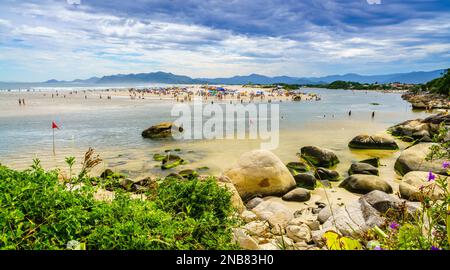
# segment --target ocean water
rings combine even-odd
[[[92,92],[86,101],[83,95],[52,98],[48,92],[45,97],[43,91],[0,93],[0,163],[20,169],[27,168],[34,157],[39,157],[46,168],[64,167],[64,157],[72,155],[77,157],[78,162],[82,161],[83,153],[92,146],[104,161],[97,171],[108,167],[138,177],[149,175],[164,175],[172,171],[160,171],[158,162],[152,160],[153,154],[177,148],[182,150],[179,154],[188,160],[188,164],[176,169],[206,167],[210,168],[209,173],[219,174],[237,160],[240,154],[260,147],[261,140],[174,140],[155,141],[142,138],[141,132],[152,125],[164,121],[172,121],[177,118],[170,115],[174,104],[173,100],[160,99],[131,100],[127,97],[115,97],[111,100],[98,98],[98,93]],[[279,146],[272,151],[285,162],[294,161],[299,148],[306,145],[315,145],[329,148],[336,152],[343,162],[336,169],[343,173],[348,169],[348,164],[357,159],[376,155],[384,158],[387,164],[393,163],[398,153],[389,152],[351,151],[346,145],[355,135],[382,133],[390,126],[409,119],[424,118],[430,114],[423,112],[414,112],[409,104],[401,99],[401,94],[393,93],[316,89],[303,89],[302,92],[315,93],[321,96],[321,101],[281,102],[273,100],[272,104],[278,104],[280,111],[280,119]],[[55,131],[56,157],[52,152],[52,134],[51,123],[54,119],[62,128]],[[19,106],[17,101],[19,97],[26,98],[26,106]],[[394,177],[394,172],[385,172],[390,177]],[[375,118],[370,117],[375,111]]]

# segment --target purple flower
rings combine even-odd
[[[377,246],[372,250],[382,250],[384,249],[379,246]]]
[[[393,230],[397,230],[400,226],[400,224],[398,224],[398,223],[394,221],[394,222],[391,223],[389,227]]]
[[[431,250],[440,250],[438,247],[433,246],[432,245]]]
[[[449,161],[445,161],[442,163],[442,167],[445,169],[449,168],[450,166],[450,162]]]
[[[429,170],[428,179],[429,182],[435,180],[436,176],[430,171]]]

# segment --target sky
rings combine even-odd
[[[450,67],[450,1],[446,0],[225,0],[139,0],[132,1],[113,0],[0,0],[0,81],[34,82],[52,79],[64,80],[85,79],[94,76],[162,71],[199,78],[224,77],[256,73],[271,76],[282,75],[304,77],[351,73],[370,75],[416,71],[426,71]]]

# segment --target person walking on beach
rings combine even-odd
[[[375,112],[373,110],[372,114],[372,118],[376,117],[375,116]]]
[[[350,117],[352,113],[351,111],[351,109],[348,114]]]
[[[22,105],[21,99],[19,97],[19,105]]]

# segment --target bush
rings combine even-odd
[[[196,180],[182,181],[171,179],[161,184],[156,196],[149,200],[131,199],[127,192],[116,189],[113,202],[94,201],[95,187],[89,184],[88,178],[75,180],[86,184],[81,188],[70,192],[58,179],[58,171],[44,171],[36,160],[31,169],[24,171],[16,171],[0,165],[0,249],[65,249],[68,242],[74,239],[80,243],[79,247],[94,250],[105,249],[109,250],[144,249],[227,249],[236,248],[232,243],[231,229],[235,221],[230,217],[233,211],[229,192],[219,187],[213,178],[203,181]]]

